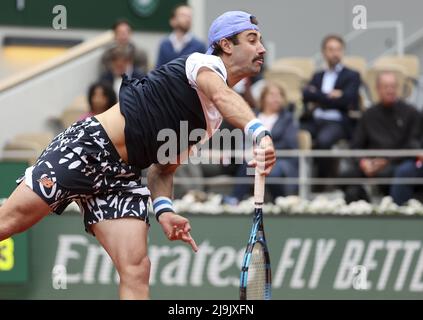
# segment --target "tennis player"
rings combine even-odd
[[[102,114],[77,122],[58,135],[44,151],[35,164],[26,170],[16,189],[0,209],[0,241],[26,230],[51,212],[61,214],[69,203],[75,201],[79,206],[83,215],[86,231],[94,235],[110,256],[120,276],[120,299],[148,299],[150,263],[147,254],[147,235],[149,224],[146,207],[149,196],[152,197],[155,215],[168,239],[185,241],[197,252],[197,246],[190,234],[191,227],[187,219],[175,213],[172,206],[173,175],[180,162],[159,164],[157,153],[164,141],[159,141],[158,134],[162,129],[170,129],[180,135],[180,121],[187,121],[190,132],[195,129],[204,129],[208,139],[220,125],[223,118],[235,127],[243,129],[256,140],[262,139],[268,146],[250,162],[253,167],[259,161],[265,161],[263,174],[269,173],[275,161],[275,153],[270,135],[256,118],[247,103],[231,88],[243,78],[257,74],[263,66],[265,51],[256,18],[247,12],[231,11],[219,16],[211,25],[208,36],[209,44],[207,54],[196,53],[176,59],[150,73],[141,80],[124,78],[119,95],[119,103]],[[147,177],[148,187],[141,184],[141,171],[149,167]],[[177,156],[185,153],[179,146]]]

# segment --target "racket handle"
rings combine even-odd
[[[254,199],[256,208],[259,207],[261,208],[264,201],[265,178],[265,176],[257,171],[260,171],[256,169],[255,172],[254,192]]]
[[[254,193],[254,199],[256,208],[261,208],[264,201],[265,181],[265,175],[261,173],[259,169],[257,168],[261,165],[257,162],[257,167],[255,168],[255,172]],[[257,147],[261,149],[266,149],[262,138],[260,146]]]

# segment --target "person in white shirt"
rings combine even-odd
[[[305,112],[301,120],[301,124],[302,128],[309,131],[313,137],[313,149],[331,149],[339,140],[344,139],[348,140],[351,138],[353,129],[352,123],[348,116],[348,111],[353,110],[358,110],[359,93],[359,89],[361,82],[359,73],[342,65],[342,59],[344,54],[345,44],[342,38],[337,35],[328,35],[322,42],[322,53],[327,64],[327,68],[314,74],[312,79],[303,91],[303,99]],[[320,158],[316,160],[319,177],[329,177],[335,175],[335,163],[330,159]]]

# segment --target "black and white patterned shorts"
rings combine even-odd
[[[52,208],[53,213],[61,214],[73,200],[78,204],[84,217],[85,230],[92,233],[90,225],[108,219],[116,219],[124,217],[132,217],[140,219],[148,223],[147,203],[150,193],[147,187],[141,185],[141,169],[128,165],[122,160],[100,123],[92,117],[77,122],[58,135],[43,152],[34,165],[26,169],[24,176],[17,180],[17,184],[23,181]]]

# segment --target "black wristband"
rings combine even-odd
[[[272,136],[270,132],[271,131],[266,130],[262,132],[257,136],[256,141],[257,145],[259,145],[262,138],[264,138],[266,136],[270,136],[268,137],[272,138]]]
[[[170,208],[164,208],[160,210],[155,214],[155,216],[157,221],[159,222],[159,219],[160,215],[164,213],[165,212],[171,212],[175,213],[175,211]]]

